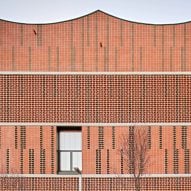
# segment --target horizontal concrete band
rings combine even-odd
[[[27,177],[46,178],[76,178],[80,177],[87,178],[133,178],[133,175],[127,174],[91,174],[73,175],[66,175],[48,174],[0,174],[0,177]],[[191,177],[191,174],[145,174],[140,177],[153,178],[158,178],[156,177],[166,178],[185,177]]]
[[[191,75],[191,71],[189,72],[42,72],[36,71],[38,72],[32,71],[0,71],[0,75]]]
[[[6,122],[8,123],[0,123],[0,126],[97,126],[95,127],[100,126],[191,126],[191,123],[39,123],[24,123],[10,122],[12,123]]]

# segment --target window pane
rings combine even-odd
[[[81,132],[60,132],[60,150],[81,150]]]
[[[82,169],[82,152],[73,152],[73,159],[72,163],[73,161],[72,167],[73,165],[73,171],[75,167],[78,167],[81,171]]]
[[[60,170],[63,171],[70,171],[70,152],[60,152]]]

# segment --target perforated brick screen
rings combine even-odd
[[[84,123],[137,123],[142,122],[146,123],[163,122],[191,122],[191,76],[187,75],[0,75],[0,103],[2,103],[0,114],[0,122],[61,122]]]

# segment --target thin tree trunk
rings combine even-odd
[[[135,189],[136,191],[140,191],[141,190],[140,183],[140,179],[141,178],[137,177],[135,179]]]

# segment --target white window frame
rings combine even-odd
[[[57,148],[58,166],[58,174],[79,174],[79,172],[83,171],[77,166],[73,166],[74,158],[74,154],[77,153],[81,153],[81,169],[82,167],[82,134],[81,127],[57,127],[57,131],[58,143]],[[72,133],[81,133],[81,149],[59,149],[61,148],[60,141],[60,134],[61,132]],[[70,165],[69,170],[63,170],[62,167],[61,155],[63,153],[69,153],[69,163]],[[75,167],[75,171],[74,169]]]

